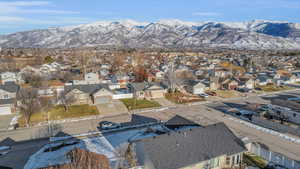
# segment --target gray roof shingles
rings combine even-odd
[[[149,157],[153,164],[156,169],[176,169],[191,165],[217,157],[223,155],[230,155],[235,154],[246,151],[245,147],[241,140],[236,137],[227,127],[224,123],[218,123],[210,126],[195,128],[188,130],[177,132],[172,132],[158,136],[144,139],[134,142],[136,146],[137,150],[136,149],[139,164],[144,165],[142,160],[145,156]]]
[[[75,89],[77,89],[83,92],[87,93],[91,95],[103,88],[108,88],[108,87],[102,84],[101,85],[99,84],[87,84],[83,85],[75,85],[65,86],[65,92],[67,93]]]
[[[0,89],[1,89],[8,92],[13,93],[17,93],[19,89],[19,86],[13,82],[8,82],[3,85],[0,85]]]

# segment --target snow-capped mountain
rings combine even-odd
[[[115,47],[148,48],[188,48],[211,47],[241,48],[250,49],[300,49],[300,24],[296,23],[269,21],[233,22],[188,22],[177,20],[163,20],[154,23],[140,22],[128,20],[116,22],[105,21],[82,25],[29,31],[0,36],[0,47],[30,48],[34,47],[43,48],[59,48],[82,47],[98,46]]]

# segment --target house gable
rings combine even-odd
[[[111,96],[114,94],[108,90],[104,88],[103,88],[99,90],[92,95],[95,97],[107,96]]]

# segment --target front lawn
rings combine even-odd
[[[205,101],[205,99],[198,97],[196,97],[188,96],[178,91],[176,92],[168,93],[165,95],[166,99],[167,99],[172,102],[178,104],[192,103],[193,102]]]
[[[150,108],[156,107],[160,107],[161,105],[155,101],[143,99],[121,99],[121,100],[129,110],[139,109]]]
[[[287,90],[293,89],[292,87],[284,86],[277,86],[272,84],[268,84],[270,85],[260,86],[258,87],[262,89],[262,91],[267,92],[274,92],[278,91]]]
[[[70,106],[68,110],[66,111],[65,111],[64,107],[60,105],[58,106],[53,107],[49,112],[49,119],[52,120],[59,120],[71,118],[77,118],[86,116],[97,115],[99,114],[98,109],[97,110],[96,106],[92,106],[85,104],[87,105],[76,105]],[[36,113],[31,116],[30,121],[31,125],[37,124],[44,121],[47,121],[48,115],[48,113],[42,112],[38,113]],[[22,116],[19,120],[19,125],[22,127],[26,126],[25,125],[25,121],[23,117]]]
[[[240,93],[234,90],[218,90],[216,91],[215,91],[217,95],[218,96],[222,98],[229,98],[240,97]]]

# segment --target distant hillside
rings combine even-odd
[[[189,22],[185,22],[177,20],[166,20],[154,23],[141,23],[128,20],[119,22],[100,22],[69,27],[53,28],[14,33],[0,36],[0,47],[5,48],[61,48],[84,47],[100,47],[143,48],[175,48],[179,49],[186,48],[195,49],[203,47],[217,47],[239,49],[300,49],[300,24],[295,23],[268,21],[258,21],[229,23],[205,22],[199,23]]]

